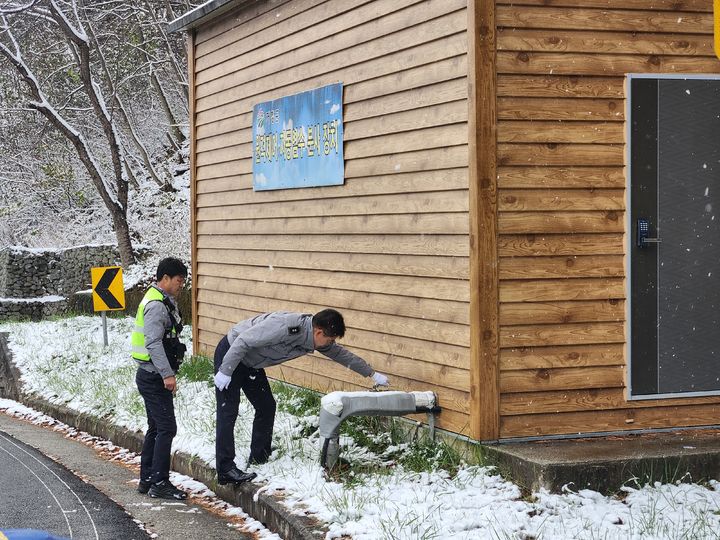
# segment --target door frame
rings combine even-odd
[[[625,79],[625,122],[626,144],[626,191],[625,195],[626,207],[625,218],[626,274],[626,352],[627,356],[626,369],[626,400],[631,401],[661,399],[703,397],[720,395],[720,389],[711,391],[661,393],[651,394],[633,395],[632,388],[632,294],[633,290],[632,275],[632,250],[636,249],[635,244],[636,240],[632,201],[632,104],[631,83],[633,79],[678,80],[720,80],[720,74],[707,74],[695,73],[691,74],[669,73],[627,73]],[[656,294],[659,294],[659,288],[656,288]]]

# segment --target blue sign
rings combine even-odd
[[[305,92],[258,104],[253,109],[253,190],[268,190],[333,185],[343,185],[344,179],[342,101],[342,82]]]

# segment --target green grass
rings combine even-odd
[[[317,415],[320,409],[321,397],[319,393],[309,389],[294,386],[275,381],[271,381],[271,387],[277,402],[278,409],[298,417],[310,415]]]
[[[386,451],[389,446],[400,442],[400,434],[398,430],[394,429],[394,422],[388,422],[385,418],[376,416],[353,416],[344,421],[340,427],[340,434],[352,438],[356,445],[367,449],[376,454],[381,454]]]
[[[193,355],[182,363],[178,372],[179,378],[194,382],[207,382],[211,385],[213,384],[214,370],[213,360],[203,355]]]
[[[447,471],[452,475],[454,475],[463,462],[461,454],[452,446],[444,441],[432,441],[428,438],[423,438],[413,442],[399,458],[399,463],[403,465],[405,468],[415,472],[420,472],[441,469]]]

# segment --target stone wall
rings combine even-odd
[[[118,265],[120,260],[117,248],[112,245],[89,245],[62,249],[38,249],[13,246],[0,250],[0,320],[29,318],[35,320],[65,313],[72,307],[69,300],[77,291],[89,289],[91,285],[90,269],[93,267]]]
[[[15,319],[25,319],[40,320],[44,318],[65,313],[69,310],[68,298],[57,296],[51,296],[38,299],[24,299],[0,298],[0,320]]]
[[[94,314],[92,299],[90,271],[91,267],[120,266],[118,249],[112,245],[94,245],[60,249],[38,249],[19,247],[0,248],[0,320],[29,318],[35,320],[69,312]],[[126,315],[134,316],[141,300],[152,280],[145,283],[137,283],[131,288],[125,290],[125,310],[110,312],[117,316]],[[191,320],[191,280],[187,279],[186,289],[181,292],[177,300],[186,323]],[[148,248],[140,247],[135,250],[136,257],[142,258],[148,255]]]
[[[69,296],[78,291],[90,288],[90,267],[118,265],[120,260],[117,247],[112,245],[93,245],[61,249],[37,249],[18,247],[10,247],[0,250],[0,298],[19,299],[32,299],[49,296]]]

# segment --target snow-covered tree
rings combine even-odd
[[[33,217],[39,218],[52,200],[58,208],[54,215],[65,213],[69,223],[79,215],[102,211],[96,200],[91,200],[84,183],[89,179],[110,217],[124,267],[134,263],[131,232],[128,223],[128,190],[146,190],[148,181],[168,192],[172,188],[168,156],[182,148],[186,137],[187,99],[182,36],[167,36],[166,23],[193,6],[184,0],[92,0],[28,0],[0,3],[0,128],[5,136],[0,144],[0,198],[3,204],[0,233],[22,241],[24,229],[33,229]],[[40,205],[35,216],[12,211],[32,202]],[[48,197],[42,201],[40,185],[46,184]]]

